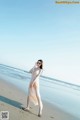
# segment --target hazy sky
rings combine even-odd
[[[21,68],[25,70],[28,70],[33,66],[37,59],[43,59],[44,61],[44,70],[43,74],[51,77],[70,82],[77,84],[80,84],[80,4],[76,5],[77,4],[71,5],[61,5],[55,4],[54,0],[0,0],[0,63],[1,63]]]

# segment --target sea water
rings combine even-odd
[[[77,117],[78,118],[80,118],[80,86],[71,84],[57,80],[47,77],[42,76],[41,78],[40,76],[40,91],[42,99],[48,101],[50,103],[54,104],[60,108],[68,113],[69,113]],[[27,95],[28,86],[31,78],[31,74],[26,71],[19,69],[15,68],[0,64],[0,78],[2,78],[18,87],[23,90]]]

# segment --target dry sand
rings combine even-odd
[[[43,102],[44,107],[43,109],[43,113],[42,117],[39,117],[37,116],[38,112],[38,106],[35,106],[31,104],[30,108],[30,112],[27,112],[21,109],[21,107],[26,107],[26,103],[27,95],[20,89],[10,83],[9,83],[4,80],[0,79],[0,111],[9,111],[9,120],[80,120],[78,119],[73,116],[72,116],[69,114],[61,110],[54,105],[48,103],[44,101]]]

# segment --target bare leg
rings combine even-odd
[[[39,88],[35,87],[36,96],[38,101],[39,107],[39,111],[38,116],[41,117],[42,113],[43,106],[40,95],[39,90]]]
[[[30,94],[29,96],[30,92],[30,87],[28,90],[27,102],[27,107],[23,110],[29,110],[29,106],[30,100]]]

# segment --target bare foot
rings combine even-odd
[[[42,116],[43,104],[39,110],[38,117],[41,117]]]
[[[29,111],[29,108],[27,106],[26,108],[21,108],[25,111]]]
[[[42,115],[43,114],[38,114],[38,117],[41,117]]]

